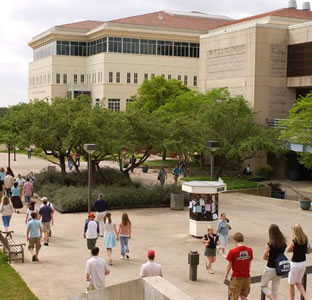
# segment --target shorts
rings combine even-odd
[[[25,196],[24,194],[24,201],[27,203],[31,201],[31,196]]]
[[[90,251],[91,250],[95,247],[96,247],[96,243],[97,239],[95,238],[93,239],[87,239],[87,247]]]
[[[248,278],[242,278],[232,277],[231,280],[229,288],[229,299],[232,300],[238,300],[240,296],[242,296],[246,297],[249,295],[250,291],[250,277]]]
[[[225,248],[227,244],[228,239],[228,235],[224,235],[220,234],[219,237],[220,244],[221,248],[225,249]]]
[[[49,232],[50,230],[50,222],[43,222],[41,223],[42,227],[42,231],[45,233]]]
[[[5,227],[9,227],[11,216],[11,215],[7,216],[2,216],[3,226]]]
[[[306,267],[306,261],[300,262],[294,262],[290,261],[291,269],[288,275],[288,283],[292,285],[296,284],[297,283],[302,283],[302,279],[305,273]]]
[[[35,246],[37,252],[38,250],[39,252],[40,247],[41,249],[40,237],[30,237],[29,240],[29,244],[28,249],[31,250],[29,249],[34,249]]]
[[[205,251],[204,255],[208,257],[212,257],[216,256],[216,248],[212,249],[208,247],[205,247]]]

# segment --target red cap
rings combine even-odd
[[[95,217],[94,213],[92,211],[89,215],[90,220],[91,219],[94,219]]]
[[[149,250],[147,256],[148,258],[153,259],[155,256],[155,254],[154,250]]]

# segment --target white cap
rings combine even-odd
[[[39,199],[41,200],[40,201],[48,200],[47,197],[43,197]]]

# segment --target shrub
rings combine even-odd
[[[118,186],[111,186],[99,185],[92,189],[92,204],[94,203],[98,194],[102,193],[109,203],[110,209],[132,208],[145,207],[170,206],[170,193],[181,193],[181,187],[173,185],[166,185],[162,187],[158,185],[148,186],[140,186],[136,187],[132,185],[124,187]],[[87,204],[88,192],[87,187],[75,186],[63,186],[52,184],[47,184],[42,187],[39,193],[41,197],[46,196],[55,205],[56,209],[63,213],[82,212],[87,211]],[[188,196],[185,196],[185,204],[188,204]]]
[[[270,179],[271,175],[272,177],[273,172],[273,168],[269,165],[261,165],[257,168],[256,173],[256,175],[261,176],[266,179]]]

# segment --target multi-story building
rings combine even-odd
[[[138,88],[145,78],[148,79],[156,75],[162,76],[167,79],[179,79],[189,88],[197,90],[199,81],[199,50],[200,35],[207,33],[209,29],[222,25],[233,20],[227,17],[194,12],[189,13],[170,11],[161,11],[153,13],[106,22],[94,21],[88,21],[56,26],[34,37],[29,44],[33,49],[33,61],[29,66],[29,99],[52,99],[56,97],[74,97],[83,93],[91,96],[95,104],[100,103],[113,110],[124,110],[132,95],[136,93]]]

